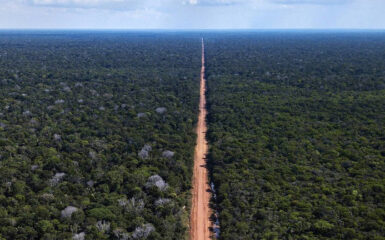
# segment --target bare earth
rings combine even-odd
[[[210,188],[208,182],[208,175],[205,158],[208,150],[208,144],[206,140],[206,133],[207,129],[206,120],[207,111],[206,106],[206,98],[205,94],[206,90],[205,69],[204,43],[202,38],[202,62],[200,86],[200,97],[198,122],[196,132],[197,130],[197,141],[195,149],[194,158],[193,188],[192,193],[192,206],[190,220],[190,240],[206,240],[210,239],[210,229],[211,225],[210,216],[211,212],[209,206],[209,202],[211,197]]]

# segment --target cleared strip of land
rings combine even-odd
[[[197,134],[197,139],[194,156],[193,190],[192,191],[192,206],[190,220],[191,229],[190,230],[190,240],[205,240],[210,239],[210,226],[211,228],[210,216],[211,212],[209,206],[210,196],[211,198],[210,188],[208,182],[208,172],[206,166],[206,156],[208,149],[208,144],[206,138],[207,125],[206,120],[207,111],[206,106],[206,98],[205,94],[206,90],[205,68],[204,42],[202,38],[202,62],[200,86],[200,93],[199,112],[197,128],[196,130]]]

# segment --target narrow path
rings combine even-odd
[[[202,61],[200,85],[200,97],[198,123],[196,131],[197,133],[197,139],[194,156],[193,190],[192,191],[192,206],[190,220],[190,240],[206,240],[210,239],[210,229],[211,225],[210,216],[211,212],[209,206],[210,196],[211,198],[210,188],[208,182],[208,173],[206,167],[206,162],[205,160],[208,149],[208,144],[206,140],[206,133],[207,129],[206,120],[207,111],[206,106],[206,98],[205,94],[206,90],[205,69],[204,41],[202,37]]]

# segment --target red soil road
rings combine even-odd
[[[190,240],[210,240],[210,228],[212,224],[210,220],[211,211],[209,205],[211,194],[210,188],[208,182],[208,172],[206,168],[206,156],[208,149],[208,144],[206,138],[207,125],[206,120],[207,111],[206,106],[206,95],[205,97],[206,90],[205,67],[204,42],[202,37],[202,61],[200,85],[200,93],[199,112],[197,128],[196,130],[197,134],[197,139],[194,156],[193,188],[192,193],[192,206],[190,218]]]

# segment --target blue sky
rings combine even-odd
[[[11,29],[45,28],[54,29],[172,29],[278,29],[295,28],[326,29],[335,28],[385,29],[385,0],[0,0],[0,28]]]

